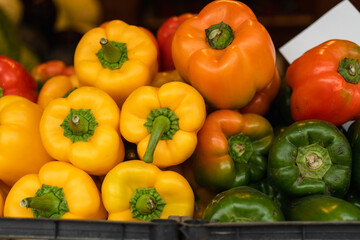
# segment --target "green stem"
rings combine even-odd
[[[138,210],[140,212],[144,214],[148,214],[153,212],[156,208],[156,201],[152,196],[148,194],[145,194],[138,198],[138,199],[136,203],[136,207]]]
[[[135,218],[144,221],[148,221],[148,220],[160,218],[162,212],[164,207],[166,204],[158,193],[155,188],[143,188],[141,189],[136,189],[136,190],[133,196],[130,201],[129,201],[133,218]]]
[[[102,38],[101,37],[100,42],[101,46],[104,51],[104,59],[109,62],[114,63],[119,61],[121,57],[122,54],[120,49],[116,47],[107,40],[108,39]]]
[[[74,143],[78,141],[88,141],[93,134],[98,123],[97,123],[93,114],[92,114],[90,109],[71,109],[70,112],[64,120],[62,124],[60,126],[63,128],[64,132],[64,136],[65,136],[72,140]]]
[[[302,147],[299,148],[296,160],[297,165],[300,171],[302,177],[308,177],[318,179],[322,179],[322,178],[330,168],[332,166],[332,162],[329,154],[326,148],[322,147],[317,143]]]
[[[143,160],[148,163],[152,163],[153,161],[153,155],[157,144],[164,132],[168,131],[170,127],[170,120],[166,117],[164,116],[160,116],[156,118],[155,119],[153,123],[153,130],[151,134],[150,138],[146,151],[144,155]]]
[[[109,41],[105,38],[101,38],[100,41],[101,48],[96,55],[101,63],[103,67],[108,68],[112,70],[120,68],[123,64],[124,62],[128,60],[127,52],[127,48],[125,43],[122,43],[113,41]]]
[[[0,97],[4,96],[3,95],[3,88],[0,87]]]
[[[179,130],[178,121],[178,117],[170,109],[166,107],[167,108],[162,108],[151,110],[144,125],[148,130],[151,135],[149,141],[146,151],[143,157],[143,160],[148,163],[153,163],[153,158],[154,152],[159,140],[165,140],[172,139],[173,135]]]
[[[207,29],[205,30],[206,38],[210,47],[214,48],[215,49],[223,49],[230,45],[234,38],[234,35],[232,30],[231,27],[223,22],[220,22],[220,23],[212,25]]]
[[[229,153],[231,157],[235,162],[242,163],[247,163],[253,152],[253,148],[251,140],[249,137],[241,133],[240,134],[232,136],[228,139]]]
[[[61,218],[62,215],[69,211],[69,209],[62,188],[47,185],[43,185],[37,192],[34,197],[30,197],[23,199],[20,203],[21,207],[31,208],[35,218]]]
[[[357,59],[345,58],[340,61],[338,69],[339,74],[344,78],[346,82],[354,84],[358,84],[358,83],[360,79],[360,69],[359,60]]]

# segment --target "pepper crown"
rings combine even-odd
[[[357,59],[345,58],[341,60],[338,67],[338,71],[340,75],[344,78],[346,82],[354,84],[358,84],[358,83],[360,79],[360,69],[359,60]]]
[[[179,119],[173,111],[167,107],[162,108],[154,109],[148,114],[146,121],[144,125],[147,129],[150,134],[151,134],[147,149],[144,155],[143,160],[149,163],[153,162],[153,155],[157,144],[159,140],[165,140],[172,139],[173,136],[179,129],[178,121]]]
[[[64,131],[64,135],[73,141],[73,143],[80,141],[82,141],[87,142],[93,135],[97,125],[98,125],[95,118],[90,109],[71,109],[69,113],[60,126],[62,127]]]
[[[210,46],[211,47],[215,49],[223,49],[230,45],[234,38],[234,36],[233,31],[229,25],[224,23],[225,22],[220,22],[220,23],[212,25],[207,29],[205,30],[206,38],[207,41]]]
[[[101,63],[103,67],[108,68],[112,70],[120,68],[123,64],[125,62],[128,60],[126,43],[122,43],[114,41],[109,41],[105,38],[101,38],[100,43],[102,48],[100,49],[96,55]]]
[[[64,194],[63,189],[55,186],[51,186],[43,184],[41,188],[36,192],[35,196],[23,199],[20,203],[21,207],[31,208],[33,212],[35,218],[61,218],[65,213],[69,212],[69,208]]]
[[[131,207],[131,211],[133,218],[135,218],[144,221],[148,221],[148,220],[160,218],[162,212],[164,207],[166,204],[163,200],[160,195],[156,190],[155,188],[143,188],[139,189],[136,189],[136,190],[133,196],[129,202]]]

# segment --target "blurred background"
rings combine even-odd
[[[175,1],[161,0],[0,0],[0,54],[4,54],[4,50],[18,58],[25,59],[30,69],[33,63],[30,61],[45,61],[55,59],[61,60],[69,65],[73,64],[73,56],[77,43],[85,32],[103,22],[119,18],[129,24],[145,27],[156,35],[157,30],[167,18],[185,13],[197,13],[210,1],[200,0],[179,0]],[[277,49],[288,41],[341,1],[340,0],[245,0],[241,2],[249,6],[270,34]],[[349,1],[358,9],[360,9],[360,0]],[[278,52],[279,67],[286,64]]]

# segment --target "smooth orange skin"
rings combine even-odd
[[[274,74],[274,75],[270,83],[262,90],[256,93],[253,99],[244,107],[239,110],[242,113],[253,113],[261,115],[265,115],[268,111],[273,100],[274,100],[278,93],[280,88],[281,82],[281,80],[279,72],[277,68],[276,67]]]
[[[52,77],[48,80],[45,83],[41,89],[39,93],[37,103],[43,108],[45,108],[50,101],[56,98],[60,98],[62,97],[67,93],[75,88],[79,88],[79,83],[78,79],[75,74],[71,76],[61,75],[59,75]]]
[[[172,54],[174,63],[181,76],[199,91],[204,97],[209,105],[216,108],[224,108],[237,109],[243,107],[248,104],[257,92],[265,88],[269,83],[274,75],[275,67],[275,49],[271,38],[264,26],[258,22],[256,17],[249,7],[242,3],[237,1],[227,0],[218,0],[210,3],[203,8],[198,15],[191,18],[181,24],[175,33],[172,45]],[[234,32],[234,38],[231,44],[225,48],[221,50],[212,49],[206,41],[205,30],[212,25],[220,23],[222,21],[229,25]]]
[[[107,219],[107,213],[102,203],[100,192],[92,178],[84,171],[68,163],[56,161],[52,161],[44,165],[40,170],[38,174],[28,174],[19,179],[10,190],[5,201],[4,212],[4,217],[15,217],[34,218],[33,211],[29,208],[22,208],[19,203],[23,199],[29,197],[33,197],[43,184],[63,188],[64,194],[70,211],[66,213],[60,218],[65,219]]]
[[[337,71],[339,63],[343,58],[351,58],[360,60],[360,47],[351,41],[334,39],[325,42],[309,50],[289,65],[285,77],[287,84],[292,88],[292,93],[290,103],[291,113],[294,120],[297,121],[309,119],[317,119],[330,122],[338,126],[354,118],[360,113],[360,85],[348,83]]]

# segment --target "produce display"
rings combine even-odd
[[[289,65],[282,75],[276,63],[276,52],[271,36],[249,7],[240,1],[230,0],[216,0],[207,4],[197,13],[186,13],[168,18],[155,34],[142,26],[131,25],[118,18],[95,25],[90,16],[84,16],[84,23],[75,25],[82,35],[73,54],[73,66],[57,59],[24,65],[19,51],[10,51],[22,42],[8,38],[0,18],[0,57],[0,216],[10,218],[40,218],[142,222],[176,216],[217,222],[352,221],[360,221],[360,88],[360,46],[347,40],[331,39],[309,50]],[[56,26],[61,29],[71,26],[62,7],[62,15]],[[99,18],[98,12],[92,9],[93,18]],[[350,128],[342,127],[349,122]]]

